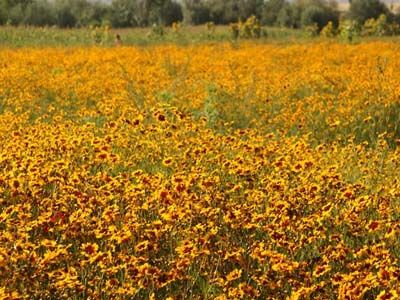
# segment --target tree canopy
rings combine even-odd
[[[284,0],[183,0],[179,1],[175,0],[113,0],[109,3],[99,2],[88,0],[0,0],[0,24],[41,26],[78,27],[92,25],[98,25],[106,23],[116,27],[150,26],[154,24],[163,25],[169,25],[175,22],[182,21],[188,24],[202,24],[208,22],[212,22],[216,24],[228,24],[240,20],[244,20],[253,15],[261,21],[262,25],[291,27],[296,28],[315,25],[320,29],[330,22],[337,26],[339,18],[347,18],[353,20],[362,25],[367,19],[376,18],[383,14],[394,20],[400,20],[393,15],[385,4],[379,0],[351,0],[349,10],[346,14],[340,15],[337,4],[334,0],[296,0],[292,1]]]

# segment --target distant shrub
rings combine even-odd
[[[349,10],[347,14],[350,19],[356,22],[361,25],[362,25],[368,20],[373,18],[374,19],[378,18],[381,14],[387,15],[391,14],[386,5],[382,1],[378,0],[350,0],[350,6]]]
[[[230,27],[232,38],[236,39],[240,37],[241,38],[259,38],[261,37],[262,29],[260,22],[255,16],[250,16],[245,22],[231,23]]]
[[[327,25],[321,30],[320,35],[324,37],[331,38],[335,36],[336,36],[336,30],[332,22],[333,21],[329,21]]]
[[[91,31],[91,36],[95,44],[103,45],[107,43],[109,41],[110,37],[110,28],[108,25],[100,26],[94,25],[92,25],[89,27]]]
[[[231,36],[233,39],[237,39],[239,36],[239,24],[237,23],[231,23],[230,26]]]
[[[214,22],[207,22],[205,25],[207,32],[207,36],[210,37],[214,35],[215,31],[215,26]]]
[[[338,17],[337,13],[328,7],[317,5],[312,5],[307,7],[302,11],[301,16],[301,22],[303,27],[305,27],[317,25],[319,32],[324,27],[330,22],[337,24],[338,22]]]
[[[392,35],[399,35],[400,33],[400,24],[395,22],[391,22],[393,23],[388,24],[389,33]]]
[[[165,32],[164,27],[161,25],[156,24],[154,23],[151,28],[151,30],[149,34],[152,37],[160,37],[164,36]]]
[[[316,23],[312,23],[314,24],[307,25],[304,29],[307,35],[308,36],[313,37],[318,35],[318,25]]]
[[[388,24],[386,15],[382,14],[376,19],[373,18],[367,19],[363,26],[362,31],[362,35],[367,36],[384,36],[389,34],[390,33],[390,29]]]
[[[350,20],[346,20],[339,23],[339,34],[341,37],[342,38],[350,42],[352,41],[354,37],[358,36],[360,33],[360,29],[358,25],[355,21]]]
[[[180,32],[181,26],[181,22],[177,21],[179,22],[173,22],[171,25],[172,31],[176,34],[178,34]]]

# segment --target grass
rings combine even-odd
[[[77,47],[81,46],[88,47],[114,47],[116,34],[120,35],[122,39],[122,45],[127,46],[147,46],[163,44],[171,44],[183,46],[189,45],[212,44],[217,44],[221,42],[230,42],[233,47],[239,47],[241,42],[248,42],[250,39],[241,38],[237,39],[233,38],[230,27],[221,25],[216,26],[210,31],[204,25],[192,26],[186,26],[182,25],[176,32],[170,27],[166,27],[162,29],[163,35],[158,31],[151,28],[123,28],[119,29],[115,28],[110,29],[100,28],[84,28],[62,29],[55,27],[28,27],[0,26],[0,48],[53,47]],[[274,27],[263,27],[261,38],[250,40],[254,43],[266,44],[287,45],[332,41],[346,44],[348,41],[338,36],[334,38],[328,38],[316,36],[311,36],[305,30]],[[355,36],[351,43],[355,44],[378,41],[399,42],[399,37],[395,36],[389,36],[379,37],[369,36],[367,37]]]
[[[89,28],[71,29],[61,29],[53,27],[35,28],[37,27],[16,27],[6,26],[0,28],[0,45],[4,47],[31,47],[54,46],[60,47],[71,46],[114,46],[115,34],[120,34],[123,44],[127,46],[130,45],[141,46],[165,43],[172,43],[181,45],[218,42],[223,41],[233,41],[229,26],[215,26],[211,32],[204,26],[183,26],[176,32],[169,27],[163,29],[164,33],[161,35],[156,33],[150,28],[139,28],[117,29],[104,30],[100,28],[94,29]],[[305,32],[300,30],[281,28],[269,28],[264,28],[263,35],[258,41],[263,42],[271,41],[278,42],[285,42],[305,40],[306,41],[310,39]]]

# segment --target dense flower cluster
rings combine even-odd
[[[292,45],[226,44],[179,47],[167,45],[143,48],[71,48],[0,50],[0,299],[376,299],[398,299],[400,275],[400,184],[399,180],[400,152],[396,147],[399,136],[397,106],[400,94],[400,53],[398,44],[373,42],[358,45],[326,44]]]

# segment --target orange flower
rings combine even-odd
[[[232,271],[226,276],[226,280],[229,282],[233,281],[241,277],[242,273],[242,270],[236,269]]]

